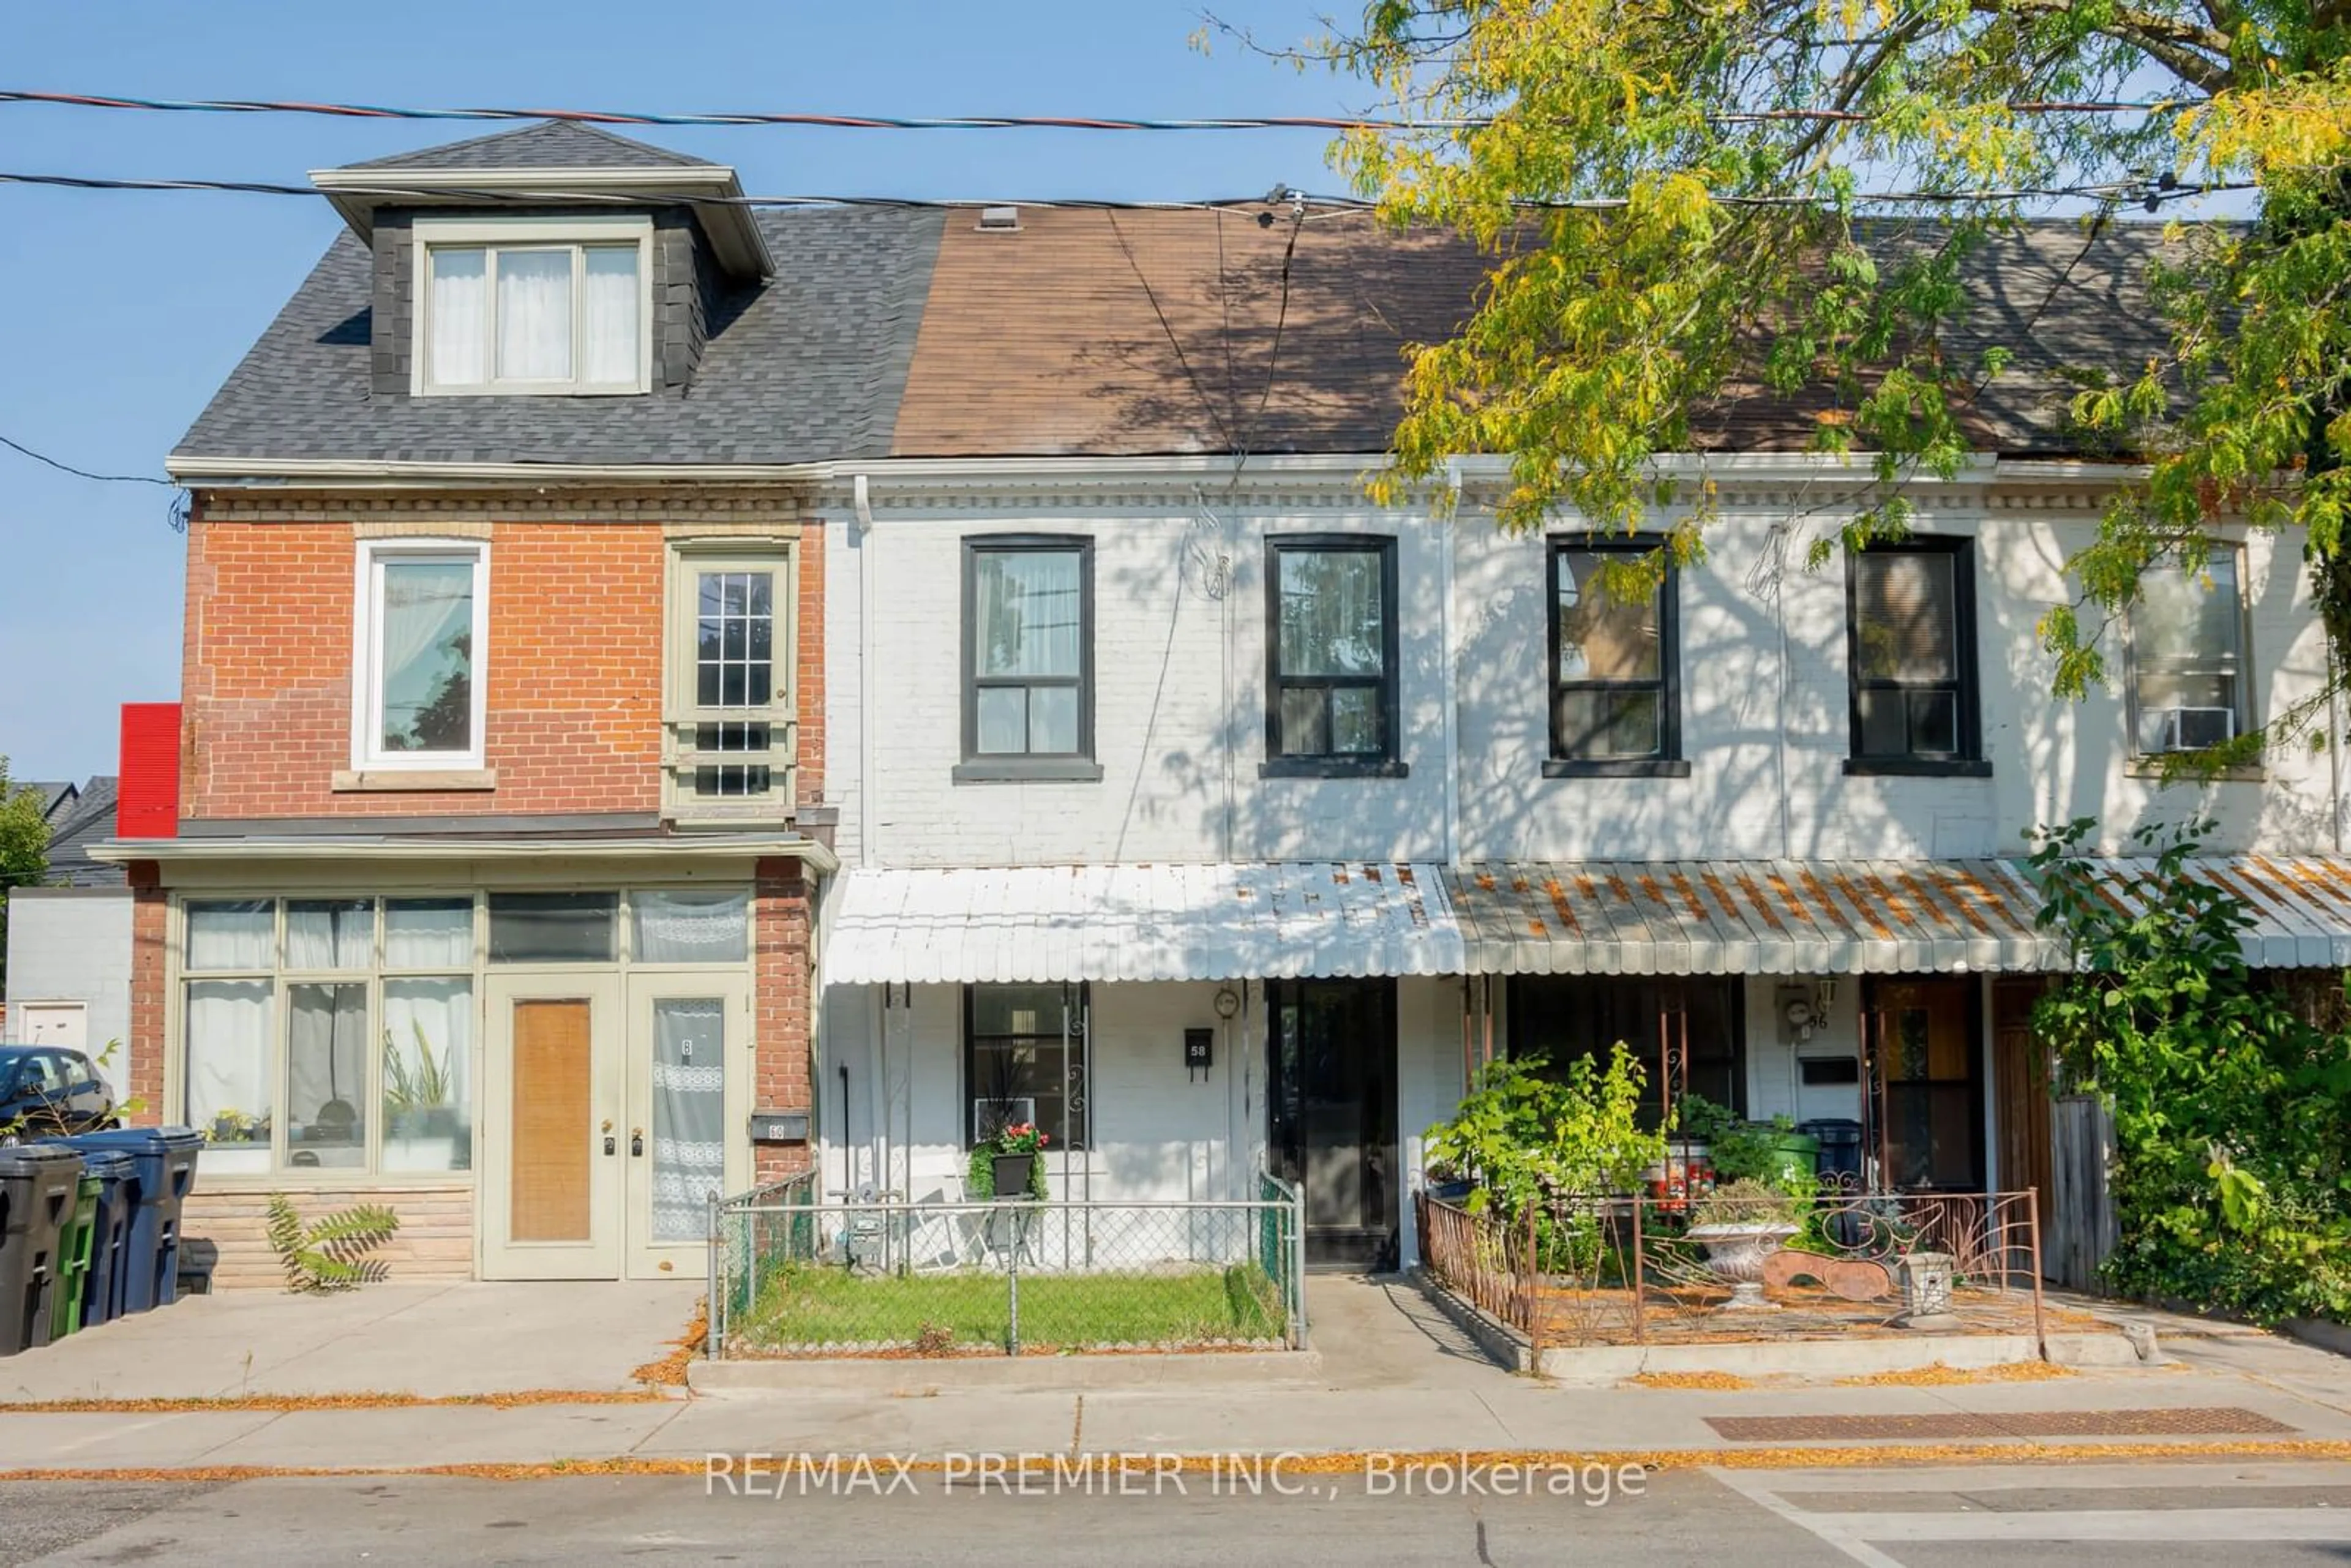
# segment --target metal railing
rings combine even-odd
[[[1296,1189],[1263,1176],[1254,1200],[820,1201],[806,1175],[710,1203],[709,1356],[972,1355],[1112,1349],[1202,1350],[1300,1348],[1305,1344],[1302,1203]]]
[[[1823,1195],[1802,1200],[1612,1197],[1568,1198],[1508,1212],[1498,1205],[1478,1208],[1416,1193],[1416,1216],[1423,1266],[1437,1285],[1528,1337],[1531,1347],[1664,1343],[1702,1339],[1823,1337],[1876,1331],[1919,1314],[1910,1279],[1928,1264],[1949,1276],[1949,1291],[1934,1313],[1945,1333],[2024,1333],[2046,1346],[2041,1239],[2033,1192],[1960,1195]]]

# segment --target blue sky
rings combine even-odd
[[[405,6],[87,0],[74,5],[0,5],[0,87],[155,97],[299,99],[435,106],[538,104],[670,111],[757,110],[933,114],[1100,114],[1141,117],[1331,113],[1363,107],[1362,85],[1282,68],[1225,46],[1205,59],[1186,46],[1199,19],[1197,0],[1020,0],[1020,4],[812,3],[414,0]],[[285,198],[0,190],[0,434],[93,471],[160,475],[162,458],[333,236],[337,224],[323,203]],[[159,486],[94,484],[50,472],[0,448],[0,748],[16,778],[75,778],[113,770],[118,704],[178,696],[183,550]],[[1200,196],[1261,193],[1280,182],[1330,191],[1321,133],[1285,131],[1153,136],[1041,131],[897,133],[748,129],[650,131],[645,139],[736,165],[749,191],[925,196]],[[42,172],[299,181],[308,170],[478,134],[496,127],[268,116],[178,116],[0,105],[0,169]],[[1315,3],[1231,0],[1214,8],[1280,42],[1317,31]]]

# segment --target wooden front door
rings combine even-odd
[[[622,1271],[626,1157],[619,1038],[619,982],[613,976],[493,976],[486,987],[488,1022],[485,1090],[488,1146],[485,1167],[482,1275],[490,1279],[618,1279]]]
[[[1978,1027],[1978,980],[1975,977],[1880,977],[1872,984],[1869,999],[1875,1146],[1884,1183],[1898,1190],[1982,1191],[1984,1099]]]
[[[2043,1234],[2049,1234],[2053,1219],[2053,1091],[2049,1053],[2032,1033],[2031,1018],[2033,1006],[2050,985],[2038,977],[1996,979],[1992,988],[1992,1025],[1999,1186],[2006,1191],[2033,1190]]]

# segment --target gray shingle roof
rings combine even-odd
[[[506,396],[423,398],[371,395],[371,254],[354,235],[341,235],[180,442],[178,455],[231,458],[500,463],[734,465],[798,463],[885,455],[937,244],[940,214],[880,208],[759,214],[758,223],[780,267],[776,279],[721,293],[711,312],[711,335],[692,384],[640,396],[597,398]]]
[[[126,867],[91,860],[89,847],[115,836],[119,779],[113,776],[98,776],[82,787],[78,800],[52,822],[45,881],[50,884],[85,887],[120,885],[127,880]]]
[[[1252,451],[1370,453],[1384,447],[1400,413],[1405,346],[1446,335],[1471,307],[1487,262],[1447,235],[1395,233],[1360,218],[1311,225],[1290,267],[1285,234],[1206,212],[1035,212],[1012,234],[979,234],[967,214],[863,208],[753,214],[778,277],[720,292],[707,313],[710,339],[690,384],[632,397],[416,397],[371,390],[371,256],[355,237],[339,239],[186,434],[175,455],[211,459],[500,464],[773,465],[895,455],[1146,455],[1226,450],[1238,430]],[[1991,341],[2015,349],[2013,362],[1959,414],[1979,450],[2013,454],[2097,453],[2100,444],[2073,427],[2065,404],[2084,373],[2127,382],[2167,340],[2145,298],[2145,267],[2166,245],[2158,225],[2114,223],[2086,246],[2079,223],[2050,220],[1993,239],[1965,266],[1970,315],[1945,340],[1965,361]],[[588,126],[554,121],[355,166],[389,171],[651,165],[717,168]],[[1808,444],[1823,419],[1838,417],[1818,388],[1792,398],[1736,385],[1694,419],[1694,444],[1711,449],[1784,450]],[[1887,225],[1870,241],[1895,250],[1933,242],[1934,225]],[[1213,401],[1228,378],[1236,407]]]
[[[649,164],[669,167],[717,167],[709,162],[577,122],[551,121],[349,165],[360,169],[412,169],[418,170],[618,167]]]

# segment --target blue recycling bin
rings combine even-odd
[[[195,1162],[204,1140],[193,1129],[141,1127],[80,1134],[74,1141],[84,1149],[112,1150],[130,1155],[133,1162],[131,1203],[125,1246],[119,1270],[121,1313],[126,1314],[172,1303],[176,1296],[181,1207],[193,1184]]]
[[[81,1155],[84,1176],[99,1180],[99,1195],[91,1222],[89,1267],[83,1281],[81,1326],[93,1327],[123,1315],[129,1272],[131,1223],[138,1201],[138,1160],[129,1151],[88,1142],[95,1134],[56,1140]]]

